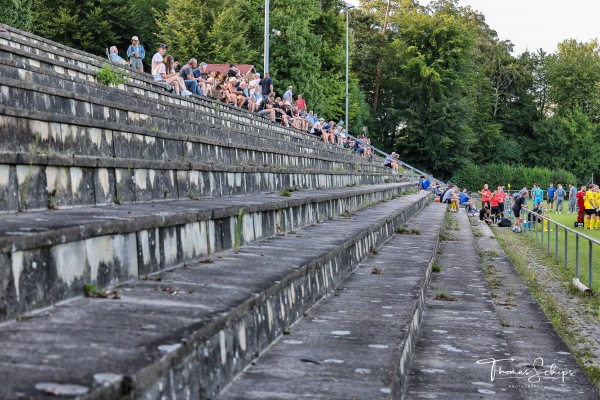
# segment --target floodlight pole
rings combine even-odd
[[[349,9],[353,8],[355,7],[347,3],[346,3],[346,69],[345,92],[345,124],[346,132],[350,133],[348,122],[349,85]]]
[[[265,11],[264,34],[264,69],[263,74],[269,72],[269,35],[270,37],[269,28],[269,9],[270,7],[269,0],[265,0]]]

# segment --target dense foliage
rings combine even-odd
[[[456,0],[435,0],[425,7],[415,0],[360,0],[360,7],[350,10],[350,61],[349,110],[351,132],[356,133],[366,124],[374,144],[387,151],[398,150],[403,160],[447,180],[456,175],[456,181],[471,173],[487,174],[489,168],[505,171],[519,171],[529,177],[538,177],[520,166],[538,167],[540,171],[570,171],[583,183],[600,170],[600,143],[597,139],[600,127],[600,47],[595,39],[584,44],[568,39],[559,44],[557,52],[549,54],[542,49],[515,55],[510,41],[500,39],[481,14],[468,7],[461,7]],[[102,56],[107,46],[117,45],[122,56],[133,34],[139,36],[147,51],[147,63],[159,43],[168,43],[170,53],[185,61],[191,57],[211,63],[251,63],[262,73],[264,6],[263,0],[0,0],[0,21]],[[345,3],[341,0],[271,0],[270,26],[282,33],[270,39],[270,69],[278,94],[291,84],[296,94],[303,93],[310,108],[331,120],[343,119],[345,94]]]

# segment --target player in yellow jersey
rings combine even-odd
[[[597,207],[596,206],[595,224],[594,228],[597,230],[600,230],[600,187],[597,185],[595,185],[595,203]]]
[[[596,186],[592,185],[589,190],[585,192],[584,202],[585,212],[584,229],[592,229],[595,221],[596,209],[598,208],[596,204]]]

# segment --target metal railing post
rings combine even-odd
[[[567,269],[568,267],[568,231],[565,227],[565,238],[564,257],[564,268]]]
[[[559,229],[558,224],[555,223],[555,230],[556,228],[555,235],[555,260],[557,264],[559,261],[559,243],[558,245],[559,240],[558,233]]]
[[[588,270],[589,276],[589,288],[592,289],[592,272],[593,256],[593,252],[592,241],[589,241],[589,267],[588,265],[589,271]]]
[[[575,265],[576,269],[576,278],[579,278],[579,238],[580,238],[579,235],[576,235],[576,261]]]

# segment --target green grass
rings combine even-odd
[[[559,265],[564,266],[565,249],[565,232],[564,228],[558,228],[551,222],[549,222],[551,232],[543,232],[542,225],[538,223],[537,240],[538,245],[548,254],[548,234],[550,234],[550,256],[556,260],[556,234],[558,230],[558,260]],[[545,214],[552,221],[557,222],[582,234],[595,240],[600,241],[600,230],[591,230],[580,228],[574,228],[574,223],[577,219],[577,214],[566,214],[567,205],[565,205],[562,215],[552,211]],[[582,283],[589,287],[589,241],[580,237],[579,244],[579,278]],[[575,277],[575,269],[577,249],[576,246],[576,234],[567,231],[567,268],[572,278]],[[600,245],[592,244],[592,279],[593,283],[592,288],[594,292],[600,291]],[[531,241],[536,242],[536,230],[531,230],[523,234]],[[533,207],[530,200],[529,207]],[[542,245],[542,233],[543,233],[543,248]]]

